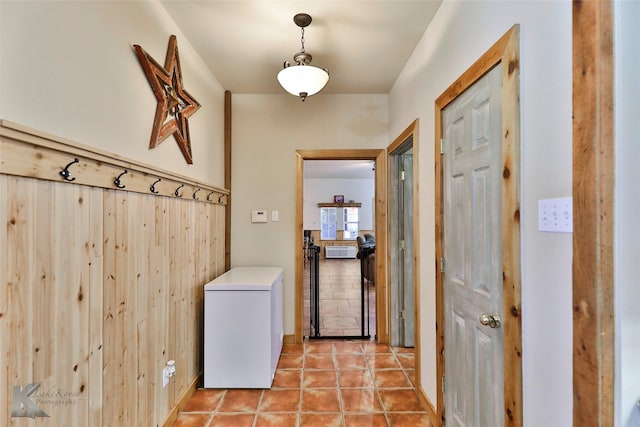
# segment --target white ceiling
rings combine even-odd
[[[312,65],[330,69],[330,81],[322,93],[388,93],[440,5],[441,0],[326,0],[304,1],[242,0],[159,0],[204,60],[223,88],[237,94],[272,94],[285,93],[275,79],[285,60],[293,62],[293,55],[300,51],[300,28],[293,23],[295,13],[309,13],[314,21],[305,30],[305,50],[313,56]]]

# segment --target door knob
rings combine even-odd
[[[484,314],[480,316],[479,320],[482,325],[491,327],[492,328],[499,328],[501,325],[501,320],[499,315],[495,314]]]

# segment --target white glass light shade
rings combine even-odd
[[[326,70],[310,65],[292,65],[280,71],[277,76],[278,81],[285,90],[291,94],[297,96],[306,93],[306,96],[314,95],[323,89],[329,80],[329,75]]]

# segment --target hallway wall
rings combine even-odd
[[[420,121],[420,192],[420,231],[421,341],[422,385],[431,401],[436,405],[436,335],[433,326],[435,320],[434,185],[433,166],[434,160],[434,101],[459,76],[514,24],[520,23],[521,139],[521,175],[522,277],[524,425],[528,427],[547,426],[570,426],[572,422],[572,295],[571,269],[572,235],[537,232],[537,203],[539,199],[571,196],[572,186],[571,75],[571,2],[507,1],[444,1],[439,10],[390,93],[390,136],[396,136],[417,117]]]
[[[616,102],[615,112],[616,130],[616,218],[615,245],[616,314],[617,322],[615,335],[617,343],[615,365],[617,369],[616,390],[616,427],[626,427],[631,413],[640,397],[640,311],[638,307],[640,300],[640,286],[638,286],[638,267],[637,262],[640,257],[640,223],[636,215],[640,209],[640,200],[638,187],[637,170],[640,157],[640,146],[637,142],[637,136],[640,132],[640,124],[637,119],[637,115],[640,110],[640,84],[638,80],[640,73],[640,59],[637,54],[640,37],[640,29],[637,24],[640,17],[640,2],[615,2],[615,22],[616,30],[614,39],[618,41],[615,49],[616,90],[615,94]]]
[[[151,1],[52,1],[0,1],[0,119],[9,120],[31,128],[92,146],[220,187],[224,187],[224,90],[158,1]],[[194,165],[186,163],[173,137],[169,137],[155,149],[148,149],[157,102],[132,46],[137,43],[158,62],[164,64],[170,34],[176,34],[185,89],[203,106],[189,120]]]
[[[38,419],[38,425],[160,425],[203,369],[201,357],[203,284],[224,271],[224,206],[182,199],[93,187],[80,184],[1,175],[0,180],[0,325],[0,425],[27,425],[29,418],[11,418],[13,387],[41,381],[40,393],[62,393],[71,399],[52,399],[41,407],[52,417]],[[224,187],[224,90],[158,1],[1,1],[0,6],[0,118],[113,154],[130,163],[142,163],[219,187]],[[184,86],[202,106],[189,120],[194,164],[188,166],[172,136],[152,151],[148,147],[157,102],[131,45],[138,44],[163,64],[170,34],[177,34]],[[176,360],[177,376],[166,389],[161,386],[161,370],[171,358]],[[20,163],[27,170],[36,160],[25,157]],[[91,173],[90,168],[78,165],[73,174]]]
[[[389,143],[388,124],[388,95],[314,95],[302,103],[299,98],[288,95],[255,95],[235,94],[233,98],[233,125],[232,189],[231,266],[244,266],[251,265],[284,267],[283,287],[284,299],[284,322],[285,334],[294,334],[294,277],[295,251],[302,250],[302,242],[294,242],[295,227],[303,224],[295,224],[295,149],[360,149],[383,148]],[[280,210],[280,222],[272,222],[269,214],[269,222],[256,224],[250,223],[251,209]]]
[[[373,198],[375,194],[375,183],[374,179],[323,179],[305,178],[304,183],[303,210],[303,228],[310,230],[320,230],[321,226],[320,211],[317,203],[325,203],[333,201],[333,195],[344,195],[346,201],[353,200],[362,205],[359,209],[359,230],[372,230],[374,227],[373,210]],[[373,178],[374,171],[370,172]]]
[[[203,370],[202,353],[204,284],[224,272],[224,245],[215,237],[224,235],[225,206],[175,198],[0,174],[0,223],[7,224],[0,231],[0,366],[7,375],[0,375],[0,425],[25,425],[11,413],[16,397],[9,390],[32,383],[41,383],[36,402],[50,417],[39,419],[38,426],[97,426],[104,425],[145,426],[160,425]],[[161,372],[170,358],[176,361],[176,375],[165,389],[162,385]]]

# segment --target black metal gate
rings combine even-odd
[[[310,265],[310,337],[320,337],[320,332],[319,324],[320,316],[319,284],[319,263],[320,247],[310,244],[308,248],[309,253],[308,254]]]
[[[339,336],[321,335],[320,324],[320,294],[319,290],[320,286],[319,266],[320,254],[320,247],[312,244],[309,247],[310,273],[310,339],[370,339],[369,314],[369,288],[365,285],[364,272],[364,265],[366,256],[360,256],[360,266],[361,278],[360,282],[361,324],[361,335],[349,336]]]

